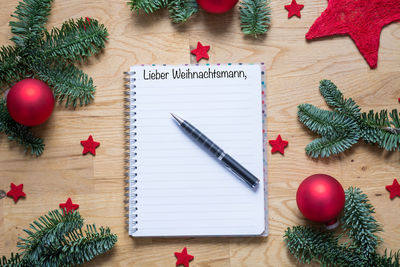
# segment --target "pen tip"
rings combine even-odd
[[[170,113],[173,118],[180,124],[181,124],[185,121],[183,119],[176,115],[172,113]]]

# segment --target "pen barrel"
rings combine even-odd
[[[219,158],[224,152],[224,151],[208,138],[205,135],[192,125],[186,121],[184,121],[181,125],[182,128],[196,140],[214,155]]]
[[[259,179],[256,177],[246,169],[239,163],[226,153],[223,158],[221,160],[226,166],[229,169],[235,174],[249,185],[254,188],[255,187],[259,184]]]

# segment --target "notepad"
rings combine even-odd
[[[268,234],[266,179],[266,169],[263,150],[264,140],[263,128],[265,117],[263,109],[265,83],[263,65],[230,64],[222,65],[187,65],[173,66],[169,65],[135,66],[130,68],[127,88],[127,133],[129,144],[127,148],[127,204],[128,229],[130,235],[135,237],[176,236],[255,236]],[[169,113],[175,113],[187,120],[262,181],[256,189],[252,189],[228,170],[217,160],[185,134],[176,124]]]

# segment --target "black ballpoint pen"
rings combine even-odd
[[[230,170],[254,189],[259,183],[259,179],[252,174],[230,156],[227,154],[213,142],[191,124],[176,115],[171,113],[171,114],[183,130],[193,137],[194,140],[204,147]]]

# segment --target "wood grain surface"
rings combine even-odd
[[[172,25],[165,10],[149,17],[132,13],[124,0],[55,0],[47,27],[59,26],[67,19],[87,16],[97,18],[109,28],[110,36],[105,51],[81,67],[94,79],[97,89],[94,104],[72,110],[59,105],[48,122],[34,129],[37,134],[45,139],[46,149],[42,157],[38,158],[23,154],[23,150],[8,142],[4,135],[0,135],[0,188],[8,192],[11,182],[23,184],[27,197],[16,204],[10,198],[0,199],[0,256],[16,251],[17,236],[23,236],[23,229],[37,217],[65,202],[68,197],[80,205],[80,211],[88,223],[109,226],[118,236],[118,243],[112,251],[95,259],[86,266],[175,266],[174,252],[187,246],[189,253],[196,257],[189,266],[216,267],[245,266],[297,266],[296,261],[286,250],[282,236],[288,226],[308,223],[299,213],[295,200],[296,189],[304,178],[315,173],[325,173],[336,177],[344,187],[357,186],[367,193],[376,210],[376,217],[386,230],[381,235],[385,241],[380,248],[400,249],[400,197],[390,201],[385,185],[391,184],[394,178],[399,178],[400,162],[399,153],[385,153],[380,149],[361,143],[354,146],[350,151],[328,160],[312,160],[305,155],[304,148],[314,137],[296,120],[297,104],[308,103],[327,108],[318,90],[319,81],[324,78],[333,80],[347,97],[351,97],[365,109],[399,108],[400,86],[400,23],[393,23],[382,30],[378,69],[371,70],[350,38],[342,36],[309,42],[305,41],[305,34],[313,22],[326,7],[327,0],[299,0],[304,6],[301,19],[294,17],[288,19],[284,5],[291,1],[272,1],[272,27],[266,36],[255,40],[240,33],[238,9],[221,15],[213,15],[200,12],[183,26]],[[133,239],[128,236],[124,222],[123,145],[123,73],[133,64],[178,64],[195,62],[189,52],[198,42],[211,46],[209,63],[265,62],[267,69],[268,136],[273,140],[279,134],[290,143],[283,156],[279,154],[268,155],[269,184],[269,212],[270,234],[267,238],[161,238]],[[1,0],[0,17],[0,45],[11,44],[11,34],[8,23],[19,0]],[[101,143],[96,156],[82,156],[80,141],[91,135]]]

